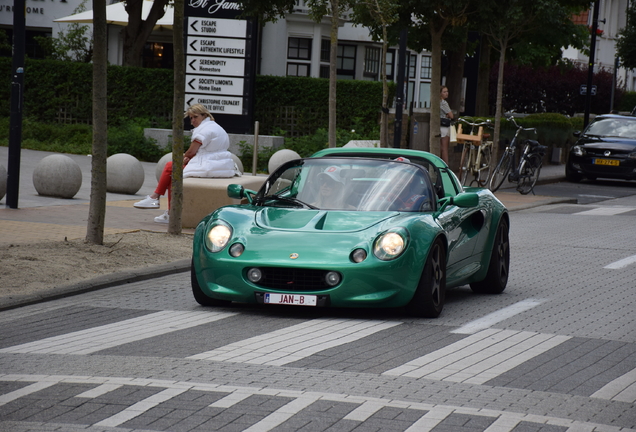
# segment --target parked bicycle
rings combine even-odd
[[[540,145],[538,141],[527,139],[521,148],[518,165],[516,162],[516,157],[517,149],[519,145],[518,138],[521,132],[526,132],[531,131],[537,134],[536,128],[524,128],[516,123],[514,117],[506,115],[506,119],[514,124],[517,129],[515,134],[510,143],[506,148],[502,156],[493,172],[489,183],[490,189],[494,192],[499,189],[507,178],[509,182],[518,184],[516,190],[522,194],[534,193],[534,187],[539,177],[542,164],[542,160],[548,147]]]
[[[460,118],[456,121],[458,126],[456,137],[458,144],[463,144],[462,157],[461,155],[459,178],[463,186],[472,186],[485,187],[489,178],[491,167],[492,148],[493,142],[487,140],[490,135],[483,132],[484,127],[492,127],[490,121],[479,122],[479,123],[469,121],[467,118]],[[470,126],[470,131],[466,134],[463,130],[463,124]],[[469,176],[472,177],[469,182]]]

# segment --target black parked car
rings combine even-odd
[[[579,138],[569,153],[566,168],[566,176],[569,181],[578,182],[584,178],[594,180],[598,178],[636,179],[636,117],[632,116],[610,115],[603,115],[595,118],[582,133],[576,131],[574,135]]]

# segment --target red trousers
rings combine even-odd
[[[164,168],[158,182],[157,187],[154,192],[161,196],[165,195],[166,191],[168,192],[168,209],[170,206],[171,191],[172,175],[172,161],[168,161],[164,167]]]

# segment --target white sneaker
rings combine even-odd
[[[158,199],[151,198],[150,196],[146,196],[146,198],[138,202],[134,203],[133,207],[137,208],[142,209],[159,209],[160,207],[160,200]]]
[[[167,209],[163,214],[159,216],[154,218],[154,221],[158,223],[162,223],[167,224],[169,223],[169,212]]]

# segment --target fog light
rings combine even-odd
[[[254,283],[255,283],[259,282],[262,278],[262,273],[260,269],[256,268],[252,268],[248,270],[247,274],[248,280],[249,280]]]
[[[579,170],[581,170],[581,168],[580,164],[576,163],[573,163],[573,168]]]
[[[339,284],[341,280],[341,278],[340,274],[336,272],[331,271],[326,274],[325,278],[326,284],[332,287],[335,286]]]
[[[359,263],[363,261],[367,258],[367,252],[363,249],[357,249],[352,252],[351,256],[351,260],[356,263]]]
[[[230,247],[229,252],[232,257],[239,257],[244,251],[244,246],[240,243],[235,243]]]

